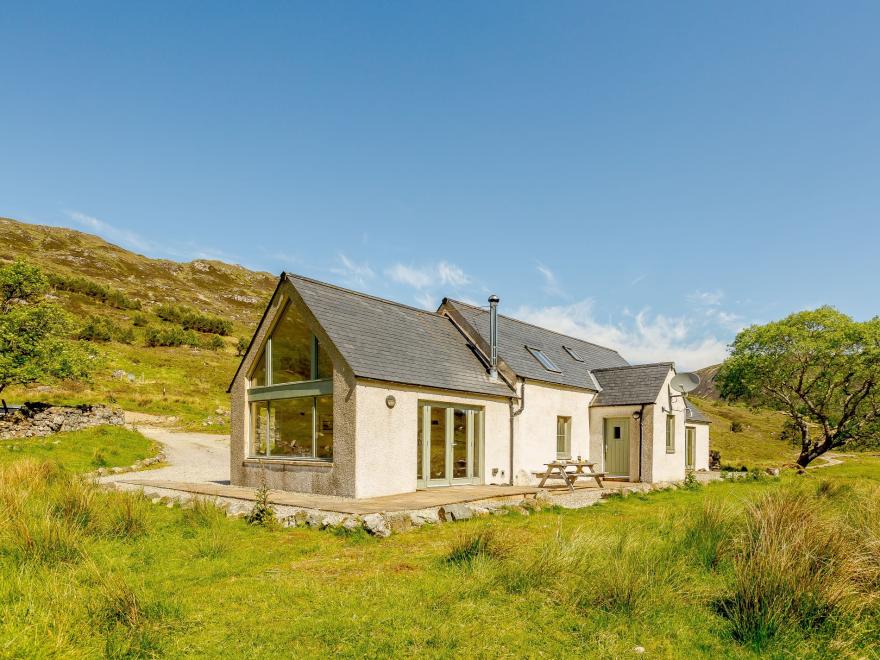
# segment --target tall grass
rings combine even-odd
[[[875,585],[866,566],[863,530],[856,530],[844,524],[841,518],[824,509],[816,497],[800,491],[782,491],[767,493],[748,507],[745,520],[736,540],[732,555],[733,570],[731,594],[719,603],[720,612],[730,621],[734,638],[759,650],[776,638],[798,630],[817,630],[827,627],[833,628],[857,616],[869,602]]]
[[[444,558],[445,563],[458,565],[471,564],[479,559],[488,558],[496,559],[506,557],[509,551],[508,545],[494,527],[482,527],[477,529],[471,529],[461,532],[450,546]]]

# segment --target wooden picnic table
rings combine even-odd
[[[593,471],[596,463],[592,461],[559,459],[549,463],[545,463],[547,470],[537,475],[542,477],[538,487],[542,488],[548,479],[562,479],[571,491],[574,491],[574,484],[578,478],[594,479],[600,488],[603,486],[602,479],[606,473]]]

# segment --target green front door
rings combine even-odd
[[[629,418],[613,418],[605,420],[604,443],[605,455],[604,470],[608,476],[618,476],[629,477]]]
[[[686,469],[694,469],[695,465],[695,437],[696,433],[694,427],[686,427]]]

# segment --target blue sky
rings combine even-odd
[[[738,327],[826,303],[862,319],[878,313],[880,186],[880,2],[834,2],[272,3],[4,3],[0,9],[0,216],[84,229],[144,254],[179,259],[214,257],[273,272],[293,271],[422,306],[434,307],[445,294],[482,303],[490,291],[500,294],[504,312],[618,348],[631,361],[674,359],[686,369],[719,361]]]

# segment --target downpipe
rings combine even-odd
[[[516,397],[511,397],[509,402],[510,410],[510,427],[509,434],[510,438],[509,445],[509,485],[514,486],[514,442],[515,438],[514,423],[515,417],[519,416],[524,411],[525,405],[525,380],[524,378],[521,387],[519,400],[520,404],[518,409],[515,408]]]

